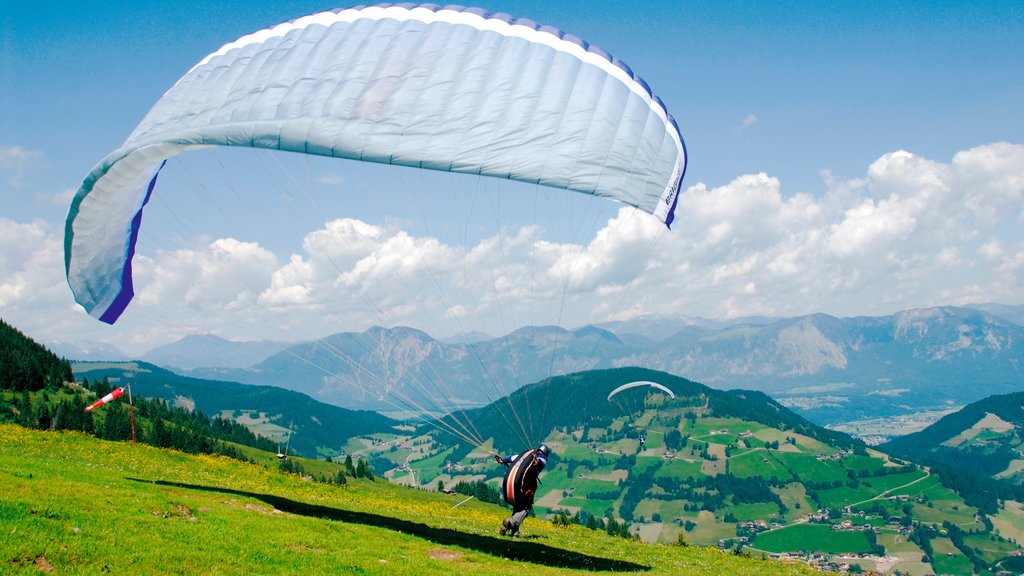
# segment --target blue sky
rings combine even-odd
[[[169,166],[143,229],[139,295],[117,326],[105,326],[81,313],[63,282],[61,243],[69,196],[96,162],[118,146],[164,91],[202,57],[243,34],[338,4],[321,2],[21,3],[0,16],[0,316],[41,340],[104,341],[135,353],[195,331],[239,338],[300,339],[380,324],[411,324],[439,336],[472,329],[497,334],[524,324],[561,323],[568,327],[649,313],[713,317],[826,313],[842,316],[884,314],[907,308],[986,301],[1020,304],[1024,289],[1024,6],[1019,2],[822,2],[810,3],[658,2],[506,2],[479,5],[563,28],[621,58],[646,80],[678,120],[688,147],[689,163],[676,228],[670,233],[613,205],[560,197],[553,192],[321,159],[220,151],[188,154]],[[340,242],[363,249],[329,272],[315,265]],[[487,282],[453,282],[452,259],[465,277]],[[401,253],[419,258],[402,272]]]

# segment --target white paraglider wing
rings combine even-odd
[[[608,395],[607,400],[611,401],[614,396],[625,390],[640,387],[650,387],[658,389],[665,392],[671,398],[675,398],[674,394],[670,389],[663,385],[649,381],[637,381],[622,385],[616,388]]]
[[[640,208],[671,224],[686,163],[685,148],[675,121],[645,83],[623,63],[576,37],[531,21],[454,6],[381,5],[318,13],[246,36],[209,55],[176,82],[153,107],[120,148],[104,158],[84,180],[71,205],[64,232],[66,277],[77,301],[92,315],[113,324],[133,297],[131,263],[143,214],[165,160],[183,152],[212,145],[256,147],[496,177],[533,183],[610,198]]]

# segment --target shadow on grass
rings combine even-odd
[[[475,534],[413,522],[383,515],[346,510],[292,500],[277,496],[219,487],[198,485],[168,481],[127,478],[128,480],[187,489],[221,493],[257,499],[281,511],[293,514],[387,529],[423,538],[436,544],[458,546],[514,561],[524,561],[552,567],[569,568],[593,571],[620,571],[625,572],[648,571],[650,567],[630,562],[591,556],[538,543]]]

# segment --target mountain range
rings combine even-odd
[[[192,376],[288,388],[342,407],[391,411],[443,411],[452,405],[484,405],[530,382],[577,371],[632,366],[656,369],[723,389],[742,388],[763,391],[818,424],[832,424],[963,405],[986,396],[1017,391],[1024,380],[1024,307],[991,304],[968,307],[940,307],[903,311],[889,316],[841,318],[820,314],[789,318],[752,318],[727,321],[654,316],[569,330],[556,327],[528,327],[494,339],[481,335],[442,341],[412,327],[372,328],[363,332],[338,333],[316,341],[291,344],[211,341],[211,337],[189,337],[147,353],[143,358]],[[244,358],[257,360],[246,366]]]

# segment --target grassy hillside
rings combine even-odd
[[[814,574],[806,567],[738,556],[704,548],[655,545],[609,536],[576,526],[560,527],[536,518],[526,521],[523,539],[500,538],[495,530],[506,509],[471,501],[455,508],[461,498],[359,479],[341,487],[311,482],[273,469],[219,457],[195,456],[128,443],[103,441],[77,433],[38,432],[0,424],[0,518],[5,538],[0,539],[0,570],[6,574],[70,573],[77,574],[409,574],[505,574],[522,571],[542,575],[606,572],[649,574]]]

